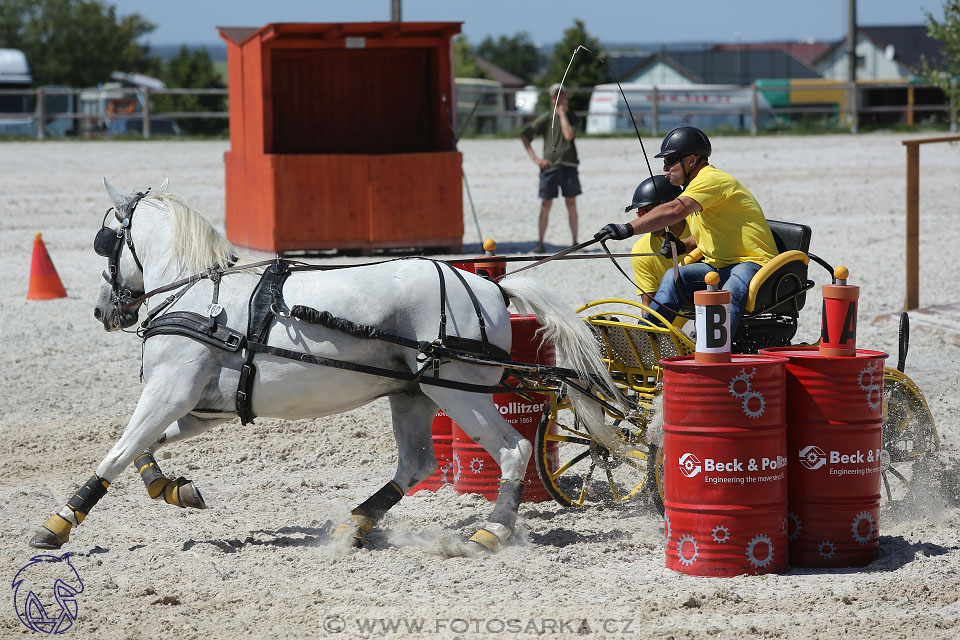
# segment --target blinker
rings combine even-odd
[[[102,227],[96,234],[94,242],[94,249],[97,254],[103,257],[111,257],[116,253],[118,246],[123,241],[123,236],[119,234],[114,230],[108,227]]]

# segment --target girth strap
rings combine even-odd
[[[251,395],[255,371],[253,361],[255,350],[250,348],[251,344],[265,344],[276,315],[275,311],[282,303],[282,288],[286,279],[290,274],[290,267],[288,263],[278,259],[275,263],[266,268],[257,286],[251,295],[249,306],[249,315],[247,335],[247,358],[241,369],[237,395],[237,409],[242,425],[253,422],[254,418]]]

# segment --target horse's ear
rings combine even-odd
[[[113,203],[117,220],[123,223],[125,219],[129,221],[131,204],[135,201],[135,197],[129,196],[122,193],[117,189],[104,177],[103,180],[105,188]]]
[[[119,208],[125,202],[125,196],[117,189],[104,177],[103,182],[105,188],[111,200],[115,206]]]
[[[168,188],[169,179],[165,178],[158,189],[158,193],[166,193]]]

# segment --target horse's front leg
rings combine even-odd
[[[227,421],[227,417],[201,418],[192,414],[187,414],[168,427],[154,443],[134,459],[133,465],[141,477],[150,497],[183,508],[206,509],[206,504],[199,490],[193,482],[181,476],[175,479],[166,477],[153,456],[160,447],[195,436]]]
[[[409,489],[428,477],[436,470],[436,463],[432,441],[432,422],[437,410],[437,405],[425,395],[419,393],[414,395],[395,395],[390,397],[394,434],[398,449],[397,469],[393,479],[352,511],[349,522],[341,524],[334,532],[334,537],[340,539],[349,538],[353,547],[363,546],[366,537],[384,514],[402,498]]]
[[[195,406],[197,391],[189,389],[189,383],[177,385],[171,390],[168,377],[166,384],[158,383],[146,385],[131,419],[121,437],[97,468],[96,473],[69,498],[65,506],[48,520],[29,542],[31,546],[44,549],[58,549],[68,541],[71,529],[83,522],[89,512],[105,494],[111,482],[142,452],[155,442],[166,426],[175,422]]]

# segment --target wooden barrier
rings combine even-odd
[[[906,268],[906,293],[904,305],[904,310],[910,310],[919,308],[919,148],[920,144],[943,142],[955,142],[960,141],[960,135],[917,139],[903,140],[902,144],[906,146]]]

